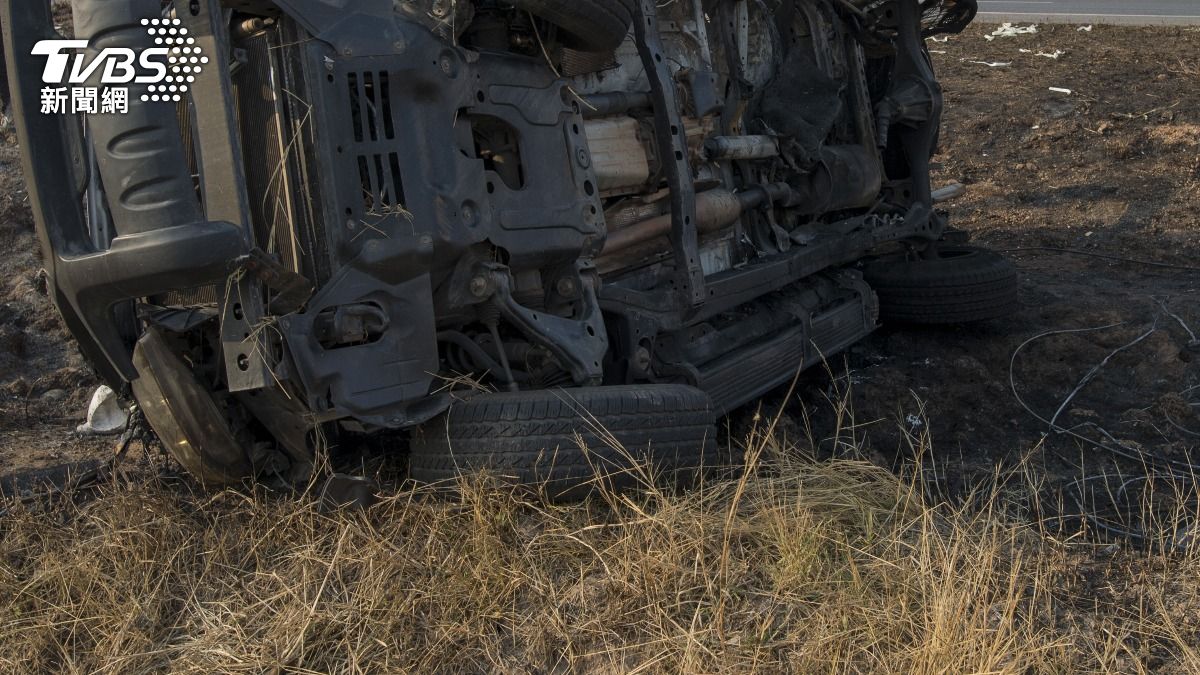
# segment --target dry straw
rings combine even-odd
[[[203,494],[160,483],[115,485],[95,499],[45,512],[18,506],[0,521],[0,670],[45,672],[662,672],[1077,672],[1090,669],[1134,672],[1166,664],[1194,673],[1200,666],[1192,624],[1198,603],[1197,558],[1190,551],[1171,558],[1121,553],[1098,562],[1093,550],[1066,545],[1002,510],[1010,479],[958,509],[925,498],[925,475],[898,476],[856,459],[813,462],[808,439],[787,439],[768,417],[739,449],[749,465],[741,476],[711,478],[691,491],[663,491],[650,479],[633,495],[604,494],[578,505],[551,506],[481,475],[465,479],[451,492],[401,485],[368,511],[322,512],[314,500],[240,491]],[[832,444],[845,456],[857,425],[847,406]],[[928,451],[928,425],[905,424],[914,454]]]

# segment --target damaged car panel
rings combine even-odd
[[[0,15],[30,193],[59,309],[97,369],[115,384],[130,383],[160,436],[187,439],[188,468],[214,484],[268,472],[302,474],[319,438],[413,428],[414,465],[440,472],[446,444],[421,441],[436,433],[485,433],[498,419],[519,420],[499,465],[519,465],[547,449],[550,428],[564,400],[591,400],[601,421],[625,429],[623,416],[640,411],[623,444],[655,443],[658,433],[697,457],[709,451],[711,416],[738,407],[874,330],[881,308],[859,262],[922,261],[935,270],[947,216],[935,208],[928,167],[937,139],[943,99],[922,38],[962,29],[976,13],[973,0],[692,0],[659,6],[650,0],[236,0],[73,0],[74,33],[96,60],[112,45],[153,54],[153,19],[190,41],[166,62],[187,93],[161,103],[152,84],[130,83],[128,114],[47,115],[38,110],[43,59],[31,55],[38,41],[57,38],[48,2],[1,1]],[[1016,281],[1000,268],[977,319],[1007,311]],[[466,379],[501,392],[475,396],[455,414],[450,384]],[[675,425],[666,401],[709,414],[709,422]],[[218,452],[205,457],[205,426],[221,428]],[[186,362],[196,383],[172,386]],[[576,463],[560,480],[585,480]],[[222,461],[235,443],[245,455]]]

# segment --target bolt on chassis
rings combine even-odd
[[[132,393],[170,454],[206,485],[267,477],[296,481],[308,474],[321,447],[384,434],[408,443],[412,477],[431,482],[481,468],[567,496],[585,493],[600,474],[628,485],[630,461],[648,462],[663,475],[686,476],[716,461],[714,420],[863,338],[882,321],[949,323],[997,318],[1016,306],[1016,276],[1010,263],[950,230],[929,176],[944,100],[924,44],[930,35],[960,31],[976,14],[975,0],[138,0],[71,0],[0,0],[11,107],[54,301],[84,353],[105,381]],[[39,108],[47,64],[35,46],[68,35],[87,44],[69,55],[85,66],[113,53],[171,54],[146,26],[171,26],[205,62],[160,99],[142,78],[131,80],[125,112],[50,115]],[[97,66],[86,83],[108,88]]]

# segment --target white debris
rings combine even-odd
[[[122,409],[115,392],[109,387],[101,384],[93,393],[87,413],[87,422],[78,426],[75,432],[83,434],[105,435],[119,433],[125,427],[128,417],[128,413]]]
[[[986,40],[991,41],[998,37],[1012,37],[1025,34],[1032,34],[1037,32],[1037,24],[1032,24],[1024,27],[1015,25],[1011,23],[1004,23],[992,33],[984,36]]]
[[[934,54],[945,54],[948,53],[944,50],[929,50],[929,53]]]
[[[908,425],[910,429],[915,430],[921,429],[924,425],[923,420],[917,416],[912,414],[907,414],[905,420]]]
[[[1021,48],[1019,51],[1021,53],[1032,53],[1032,50],[1028,49]]]
[[[933,36],[926,38],[927,40],[939,43],[947,43],[949,40],[949,36],[948,35],[944,36]]]
[[[951,200],[956,198],[966,193],[966,186],[960,183],[955,182],[947,185],[932,192],[932,199],[935,204]]]
[[[967,63],[982,65],[993,68],[1000,67],[1006,67],[1011,65],[1011,62],[997,62],[975,61],[967,61]]]
[[[1085,25],[1077,28],[1077,32],[1091,32],[1093,27],[1092,25]]]
[[[1045,57],[1053,59],[1057,59],[1065,53],[1061,50],[1056,50],[1051,53],[1043,52],[1039,52],[1035,55],[1038,56]]]
[[[1049,87],[1049,91],[1060,93],[1067,94],[1069,95],[1073,93],[1071,89],[1056,87]]]

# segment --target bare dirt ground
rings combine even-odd
[[[996,466],[1034,457],[1049,476],[1062,482],[1101,471],[1109,455],[1062,433],[1042,439],[1050,426],[1034,418],[1013,396],[1012,385],[1035,413],[1049,420],[1088,372],[1114,350],[1150,332],[1142,341],[1113,357],[1059,413],[1056,425],[1067,428],[1091,421],[1129,446],[1183,460],[1199,437],[1200,344],[1192,332],[1200,331],[1199,272],[1022,248],[1059,247],[1123,258],[1197,266],[1200,252],[1200,29],[1040,26],[1036,34],[984,39],[996,26],[973,26],[965,34],[929,46],[946,91],[946,112],[935,184],[962,182],[969,192],[949,205],[952,225],[971,231],[974,242],[1008,251],[1018,265],[1023,287],[1022,309],[1009,320],[951,329],[885,328],[849,353],[848,363],[854,411],[863,436],[883,464],[904,458],[908,446],[893,420],[909,420],[912,428],[930,425],[933,451],[950,491],[959,490],[994,472]],[[1028,345],[1012,364],[1013,353],[1024,341],[1049,331],[1102,327],[1119,324],[1099,331],[1046,336]],[[810,404],[824,399],[825,391],[810,387],[800,397]],[[1102,434],[1088,426],[1084,434],[1100,440]],[[832,416],[817,416],[819,430]]]
[[[105,444],[74,436],[73,431],[85,413],[91,388],[98,384],[66,332],[47,294],[38,247],[24,189],[18,152],[8,137],[0,153],[0,239],[4,247],[0,254],[0,461],[5,478],[46,470],[53,476],[98,456]]]
[[[1059,433],[1044,439],[1048,427],[1023,408],[1010,389],[1010,358],[1023,341],[1049,331],[1117,325],[1100,331],[1047,336],[1027,346],[1012,369],[1012,383],[1036,413],[1051,418],[1087,371],[1116,348],[1155,330],[1111,359],[1057,416],[1061,427],[1092,421],[1121,441],[1183,460],[1195,443],[1200,425],[1195,387],[1200,381],[1200,349],[1189,331],[1200,331],[1199,273],[1049,252],[1012,250],[1020,269],[1024,292],[1021,312],[1009,320],[951,329],[885,327],[834,365],[837,377],[806,374],[791,401],[778,392],[764,400],[768,408],[783,405],[795,421],[791,433],[802,435],[805,416],[819,440],[837,421],[824,400],[847,384],[859,435],[873,460],[892,467],[910,456],[905,431],[928,431],[946,492],[957,493],[994,473],[995,467],[1036,456],[1046,474],[1063,484],[1108,455]],[[949,205],[953,225],[971,231],[976,242],[1002,249],[1063,247],[1133,259],[1193,265],[1200,247],[1200,35],[1198,29],[1041,26],[1036,34],[984,40],[994,26],[974,26],[962,35],[929,44],[946,90],[946,115],[935,181],[966,183],[968,194]],[[12,138],[0,150],[0,236],[7,246],[0,254],[0,466],[7,477],[54,476],[107,455],[110,441],[75,437],[94,380],[66,336],[47,295]]]

